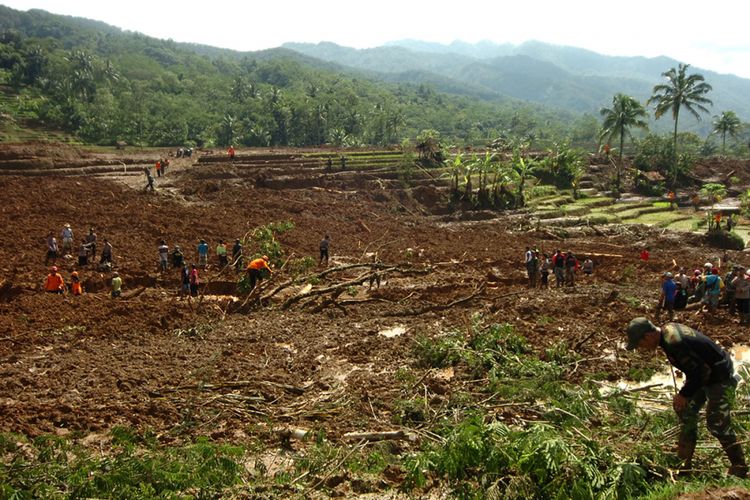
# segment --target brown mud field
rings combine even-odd
[[[199,161],[200,151],[192,159],[174,159],[164,178],[157,178],[157,193],[146,193],[142,167],[158,158],[159,153],[94,153],[39,145],[1,146],[5,168],[14,175],[0,175],[2,235],[0,268],[0,431],[36,436],[48,433],[99,436],[118,424],[153,431],[164,443],[200,435],[236,443],[258,438],[277,441],[280,428],[322,430],[334,441],[348,433],[398,430],[393,417],[403,382],[397,375],[403,367],[416,371],[427,398],[440,402],[460,390],[471,392],[471,379],[459,369],[447,373],[418,367],[413,350],[416,339],[469,330],[472,322],[513,324],[541,356],[545,348],[561,343],[582,357],[568,376],[573,380],[587,373],[606,372],[612,381],[624,376],[637,360],[622,350],[623,328],[632,317],[651,313],[656,303],[660,273],[680,264],[692,269],[721,258],[750,265],[746,254],[703,246],[701,235],[674,233],[645,226],[602,226],[573,230],[567,238],[525,226],[522,214],[498,213],[483,221],[472,215],[437,215],[444,209],[429,201],[440,197],[442,186],[391,184],[389,175],[329,172],[297,165],[244,166],[241,153],[235,163]],[[231,243],[255,228],[276,221],[293,221],[294,228],[278,236],[285,260],[310,256],[317,261],[317,244],[325,233],[331,234],[331,268],[378,260],[384,269],[379,287],[356,282],[372,269],[352,267],[315,278],[311,292],[353,281],[332,293],[293,298],[304,291],[304,283],[287,287],[259,304],[234,295],[234,271],[219,271],[213,250],[219,238]],[[77,242],[91,228],[113,243],[115,268],[124,278],[124,296],[114,300],[108,295],[110,273],[79,269],[87,293],[80,297],[44,294],[45,238],[50,229],[58,238],[64,223],[71,223]],[[550,253],[557,248],[594,259],[596,272],[571,288],[527,289],[523,261],[527,245]],[[178,298],[178,270],[159,273],[157,247],[161,239],[183,248],[189,263],[195,260],[198,238],[205,238],[211,249],[209,269],[200,273],[206,295],[189,301]],[[747,341],[747,332],[723,311],[708,325],[702,315],[680,311],[678,320],[697,327],[726,346]],[[293,276],[281,265],[260,290],[265,295]],[[59,173],[60,169],[128,164],[132,169]],[[78,266],[72,257],[57,260],[66,281]],[[506,408],[497,410],[497,419],[511,421],[518,415]],[[637,259],[643,246],[651,247],[651,259],[645,263]],[[248,244],[246,255],[258,251]]]

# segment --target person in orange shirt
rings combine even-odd
[[[75,296],[82,295],[83,291],[81,282],[77,271],[74,271],[71,275],[71,293]]]
[[[161,177],[162,173],[161,168],[161,161],[157,161],[155,165],[155,170],[157,174],[157,177]]]
[[[255,259],[251,261],[246,270],[248,274],[250,281],[250,292],[254,289],[257,283],[263,279],[262,272],[264,269],[268,271],[269,275],[272,271],[268,265],[269,257],[264,255],[262,258]]]
[[[50,273],[47,275],[44,286],[46,292],[51,293],[60,294],[64,293],[65,289],[64,281],[62,277],[58,272],[58,268],[54,266],[50,269]]]
[[[228,155],[231,161],[232,160],[235,158],[235,150],[233,146],[231,144],[228,149]]]

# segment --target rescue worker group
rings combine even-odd
[[[693,470],[693,457],[697,442],[699,410],[706,405],[706,422],[709,431],[720,443],[730,463],[728,474],[746,478],[748,471],[741,443],[738,439],[731,421],[731,405],[739,378],[729,353],[702,332],[683,324],[672,322],[675,312],[685,308],[704,312],[707,322],[720,321],[717,311],[720,306],[726,306],[732,322],[750,325],[750,272],[742,265],[729,265],[731,270],[722,279],[720,264],[728,265],[726,256],[716,264],[708,262],[689,274],[683,267],[677,273],[663,272],[659,292],[659,301],[654,316],[658,320],[662,312],[667,312],[669,321],[659,327],[643,316],[633,319],[626,328],[625,349],[653,355],[660,348],[670,364],[684,375],[684,384],[673,397],[672,406],[678,417],[680,428],[677,450],[681,473],[690,474]],[[111,272],[111,297],[121,297],[123,282],[118,273],[112,271],[113,247],[105,238],[96,262],[99,242],[93,227],[74,249],[73,229],[66,223],[61,232],[62,242],[61,248],[52,230],[48,233],[45,265],[52,265],[44,284],[45,291],[52,294],[70,294],[77,296],[84,293],[81,277],[76,270],[71,273],[69,288],[55,263],[60,258],[72,260],[71,252],[77,250],[79,270],[94,266],[99,272]],[[595,270],[594,262],[588,257],[582,264],[571,251],[564,253],[559,250],[549,255],[527,247],[524,257],[529,287],[550,288],[550,275],[554,276],[557,287],[573,287],[579,279],[592,280]],[[178,245],[171,251],[163,239],[157,247],[159,270],[179,269],[181,279],[180,296],[195,297],[199,292],[199,270],[209,267],[209,244],[201,238],[196,247],[197,263],[187,263],[186,257]],[[230,250],[224,240],[219,240],[215,249],[215,261],[220,270],[231,265],[237,273],[246,272],[251,290],[271,269],[267,255],[254,259],[244,268],[242,241],[237,238]],[[319,265],[328,265],[330,237],[326,234],[319,244],[320,256]],[[649,250],[645,247],[635,259],[648,262]],[[576,277],[581,270],[583,278]]]

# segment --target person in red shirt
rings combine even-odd
[[[198,293],[199,277],[197,268],[195,264],[191,264],[191,270],[189,276],[189,281],[190,293],[192,297],[197,297]]]
[[[649,260],[650,253],[649,252],[649,248],[647,247],[643,249],[640,254],[640,260],[645,262]]]
[[[272,272],[268,265],[269,257],[264,255],[262,258],[255,259],[251,261],[246,270],[247,273],[250,280],[250,292],[254,289],[257,283],[263,279],[262,270],[267,270],[269,274]]]
[[[54,265],[50,270],[50,272],[46,278],[44,287],[46,292],[51,293],[58,294],[62,294],[65,290],[65,286],[64,281],[62,277],[58,272],[58,268]]]
[[[232,160],[235,158],[235,150],[233,146],[231,144],[228,149],[228,155],[231,161]]]

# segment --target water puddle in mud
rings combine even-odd
[[[665,358],[665,370],[655,373],[652,377],[645,381],[638,382],[626,380],[621,380],[614,383],[604,383],[600,392],[604,395],[619,391],[631,393],[649,390],[674,392],[677,389],[681,388],[684,383],[684,377],[678,370],[674,369],[674,379],[668,363]],[[728,350],[734,364],[735,373],[739,374],[740,378],[740,383],[745,383],[750,382],[750,346],[737,344]],[[614,352],[610,353],[607,348],[603,351],[608,355],[606,359],[615,358]],[[664,357],[661,352],[657,352],[656,356]],[[670,404],[670,400],[665,400],[664,404]]]

